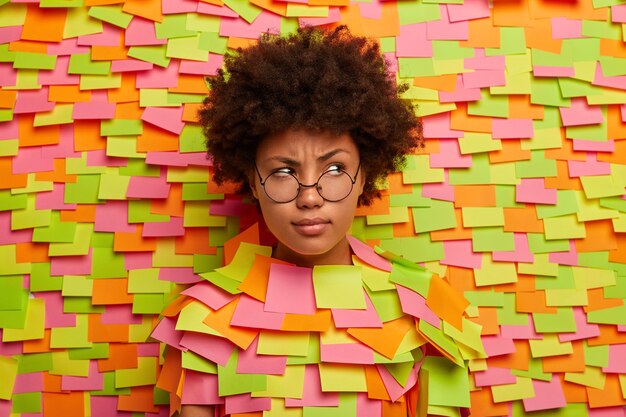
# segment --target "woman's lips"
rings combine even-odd
[[[324,232],[330,223],[328,220],[316,218],[314,219],[304,219],[297,222],[292,223],[297,231],[301,234],[308,236],[313,236],[321,234]]]

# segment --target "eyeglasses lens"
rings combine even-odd
[[[351,192],[353,185],[352,180],[346,172],[340,171],[327,171],[319,177],[317,184],[317,190],[322,198],[332,202],[341,200],[347,197]],[[269,198],[279,203],[292,201],[298,196],[300,186],[296,177],[290,174],[277,172],[267,177],[265,184],[265,191]]]

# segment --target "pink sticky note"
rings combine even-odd
[[[545,189],[545,182],[543,178],[522,178],[520,184],[516,185],[516,201],[522,203],[529,203],[550,204],[554,205],[557,204],[557,189]]]
[[[183,106],[171,108],[167,107],[147,107],[141,117],[141,120],[152,124],[163,129],[179,135],[184,127],[184,123],[182,120]]]
[[[415,24],[400,25],[400,34],[396,38],[396,57],[432,57],[433,53],[431,41],[427,39],[427,29],[425,23],[419,23]]]
[[[487,370],[475,372],[474,375],[475,384],[479,387],[512,384],[516,382],[516,377],[511,373],[511,369],[494,367],[489,367]]]
[[[570,107],[560,107],[559,109],[563,126],[574,126],[594,124],[599,124],[604,122],[604,117],[600,106],[589,106],[585,98],[572,98],[571,101]]]
[[[234,395],[230,395],[225,398],[225,411],[226,415],[231,415],[237,413],[247,413],[260,412],[271,409],[271,397],[261,397],[253,398],[251,394],[243,393],[245,394]]]
[[[206,62],[194,61],[182,61],[180,65],[180,73],[186,74],[207,75],[217,75],[217,70],[221,68],[223,64],[223,55],[209,53],[209,57]]]
[[[139,357],[159,357],[161,353],[160,348],[160,344],[155,342],[151,343],[144,342],[137,345],[137,353]]]
[[[514,251],[494,251],[492,257],[494,261],[505,262],[521,262],[532,263],[534,260],[534,254],[530,250],[526,233],[514,233],[515,249]]]
[[[446,201],[454,201],[454,187],[448,183],[448,171],[446,171],[444,175],[445,177],[445,181],[441,183],[430,183],[422,185],[422,197],[433,198]]]
[[[533,75],[536,77],[572,77],[575,75],[575,71],[574,67],[564,66],[545,66],[533,65]]]
[[[615,23],[626,23],[626,4],[621,4],[619,5],[615,5],[611,6],[611,21]]]
[[[330,24],[338,22],[341,20],[341,15],[339,7],[330,7],[329,12],[327,17],[316,18],[312,17],[306,18],[298,18],[300,26],[318,26]]]
[[[190,284],[199,283],[202,279],[201,277],[193,272],[193,268],[183,268],[185,267],[177,268],[173,267],[171,268],[160,268],[158,277],[160,281],[161,280],[179,283],[184,284]],[[227,300],[225,304],[231,300]],[[128,252],[124,255],[127,256]]]
[[[129,198],[144,198],[163,199],[168,197],[170,189],[170,185],[166,180],[165,175],[158,177],[145,177],[135,176],[131,177],[128,187],[126,195]]]
[[[367,393],[357,393],[356,416],[378,416],[382,415],[382,400],[372,399],[368,398]]]
[[[398,61],[396,56],[394,52],[384,52],[383,56],[387,64],[387,68],[390,73],[394,74],[398,72]]]
[[[51,265],[50,274],[54,276],[71,275],[87,275],[91,274],[92,269],[92,249],[90,248],[87,255],[73,256],[67,256],[51,257],[50,264]]]
[[[615,344],[609,346],[609,362],[607,367],[603,367],[603,372],[608,373],[613,373],[626,374],[626,361],[623,359],[626,358],[626,344]]]
[[[198,404],[202,405],[213,404],[222,404],[225,400],[218,395],[218,384],[217,375],[204,373],[191,370],[185,370],[185,382],[183,386],[181,402],[183,404]]]
[[[168,222],[148,222],[144,223],[144,227],[142,233],[142,237],[153,237],[176,236],[182,236],[185,234],[185,230],[182,217],[176,217],[172,216]]]
[[[456,138],[463,137],[463,131],[450,129],[450,112],[445,112],[437,114],[423,117],[422,119],[424,132],[423,133],[425,138]]]
[[[256,219],[254,223],[258,222],[258,210],[250,205],[242,202],[240,198],[234,197],[228,198],[228,197],[223,200],[217,200],[211,201],[209,212],[212,215],[217,215],[236,216],[244,218],[247,216],[252,219]]]
[[[130,58],[123,60],[115,60],[111,61],[111,73],[124,72],[147,71],[154,69],[154,64],[148,62]]]
[[[490,17],[489,0],[466,0],[461,4],[446,4],[450,22],[454,22]]]
[[[566,406],[567,404],[558,375],[553,375],[551,381],[544,381],[533,379],[532,382],[535,393],[535,397],[525,398],[523,399],[524,409],[526,412],[530,412],[534,411],[560,408]]]
[[[89,369],[89,373],[87,377],[72,376],[62,375],[61,380],[61,389],[69,391],[79,391],[102,390],[104,386],[104,375],[98,371],[98,365],[97,361],[90,361]]]
[[[567,160],[569,176],[572,177],[601,175],[611,175],[611,165],[607,162],[597,161],[597,156],[595,152],[587,152],[587,160],[583,161]]]
[[[247,294],[242,294],[239,300],[235,311],[231,320],[231,325],[238,326],[263,329],[280,330],[286,313],[270,312],[264,310],[264,303],[246,295]]]
[[[473,57],[464,59],[465,64],[465,68],[469,69],[480,70],[505,70],[506,66],[505,55],[491,56],[486,56],[485,53],[484,48],[475,48]]]
[[[362,261],[368,264],[384,271],[391,272],[391,265],[389,261],[375,253],[373,249],[363,242],[356,238],[352,236],[348,235],[347,238],[351,248],[355,255]]]
[[[120,201],[110,200],[105,204],[97,205],[94,226],[94,230],[100,232],[122,232],[131,233],[135,231],[136,225],[128,223],[128,205],[127,201]]]
[[[206,3],[201,1],[197,3],[197,12],[201,14],[206,14],[214,16],[218,16],[232,18],[237,18],[239,15],[233,10],[226,6],[219,6],[212,4]]]
[[[346,343],[342,344],[321,344],[320,349],[321,361],[331,363],[358,364],[374,364],[374,353],[372,349],[359,343]]]
[[[90,408],[92,417],[132,417],[132,413],[125,411],[118,411],[117,407],[118,403],[118,396],[102,396],[90,395]]]
[[[0,28],[0,43],[5,44],[16,41],[21,40],[22,26],[9,26]]]
[[[86,152],[87,156],[86,165],[89,166],[95,166],[100,167],[104,166],[109,167],[116,167],[127,166],[128,161],[126,158],[109,156],[107,155],[105,150],[92,150]]]
[[[312,277],[312,269],[294,266],[275,264],[271,264],[267,288],[264,310],[270,312],[300,314],[306,314],[310,315],[315,314],[316,310],[315,298]]]
[[[535,332],[534,325],[530,323],[530,317],[529,319],[529,323],[525,325],[500,325],[501,330],[500,335],[505,338],[516,340],[542,340],[544,335]]]
[[[626,417],[626,409],[622,406],[617,406],[613,407],[589,408],[588,413],[588,417]]]
[[[124,34],[124,41],[126,46],[151,45],[159,45],[168,43],[166,39],[158,39],[156,36],[155,25],[153,21],[136,16],[131,21],[127,27]]]
[[[151,71],[141,72],[136,75],[136,89],[151,88],[172,88],[178,86],[179,64],[179,60],[171,60],[169,65],[165,68],[157,66],[152,69]]]
[[[382,328],[382,323],[367,293],[364,290],[364,296],[366,303],[366,309],[362,310],[346,309],[331,309],[334,324],[336,328]]]
[[[381,365],[376,365],[379,373],[387,391],[391,400],[394,401],[398,400],[401,397],[415,385],[417,381],[418,370],[414,367],[411,372],[408,378],[405,386],[400,385],[387,369]]]
[[[278,15],[264,10],[251,24],[242,18],[228,19],[223,19],[220,24],[220,35],[226,37],[238,37],[252,39],[258,39],[259,35],[267,32],[275,34],[278,34],[278,28],[280,28],[280,21],[281,17]]]
[[[176,319],[169,317],[163,317],[157,325],[153,330],[150,336],[153,339],[167,344],[182,351],[187,351],[187,348],[180,344],[181,339],[183,336],[184,332],[175,329]]]
[[[553,263],[558,263],[558,264],[574,266],[578,265],[578,257],[576,249],[574,242],[570,240],[569,244],[570,248],[568,252],[553,252],[549,254],[549,261]]]
[[[496,118],[492,118],[492,137],[498,139],[509,139],[530,138],[534,136],[534,131],[533,124],[531,119]]]
[[[452,240],[443,242],[444,250],[444,259],[440,261],[441,264],[469,268],[479,269],[482,264],[482,255],[479,253],[474,253],[472,249],[472,243],[471,238],[467,240]]]
[[[198,4],[198,0],[163,0],[161,8],[163,14],[172,14],[193,12],[197,11]]]
[[[572,142],[574,151],[591,152],[604,152],[611,153],[615,151],[615,140],[598,141],[573,139]]]
[[[191,165],[204,166],[212,166],[212,161],[205,152],[195,152],[182,154],[178,152],[148,152],[146,156],[146,163],[152,165],[176,166],[183,167]]]
[[[13,392],[15,394],[29,393],[36,392],[42,392],[44,388],[43,381],[43,374],[40,372],[34,372],[30,373],[18,374],[16,376]]]
[[[33,229],[31,228],[22,230],[14,231],[11,230],[11,211],[4,211],[0,213],[0,230],[2,230],[2,233],[0,233],[0,244],[4,245],[9,244],[32,242]]]
[[[116,104],[108,102],[108,96],[106,91],[91,91],[91,102],[79,102],[74,104],[74,108],[72,116],[74,120],[89,120],[110,119],[114,119]]]
[[[477,101],[481,99],[481,95],[480,88],[466,88],[463,83],[461,74],[458,74],[457,78],[455,91],[453,92],[439,91],[439,101],[443,103],[454,102],[458,102]]]
[[[142,315],[132,314],[132,305],[129,304],[125,305],[121,305],[106,305],[104,313],[100,314],[100,319],[101,323],[106,325],[119,324],[142,324]]]
[[[465,155],[461,154],[459,145],[457,140],[439,140],[439,153],[431,154],[430,157],[430,168],[468,168],[472,166],[472,154]]]
[[[197,284],[181,292],[182,295],[186,295],[202,302],[214,310],[217,310],[224,306],[233,300],[236,297],[217,287],[211,283],[206,281],[202,281]]]
[[[592,82],[593,85],[598,85],[613,88],[624,90],[626,89],[626,75],[610,77],[604,77],[601,66],[599,61],[596,66],[596,70],[594,79]]]
[[[78,45],[103,46],[119,46],[122,34],[122,29],[116,26],[112,25],[102,25],[102,32],[87,35],[79,36],[78,39]]]
[[[47,54],[60,56],[65,55],[81,54],[90,53],[90,48],[87,46],[79,46],[77,38],[69,38],[57,43],[52,43],[48,44],[47,49]]]
[[[441,16],[439,20],[437,20],[426,22],[427,30],[427,39],[432,40],[469,40],[469,26],[466,20],[451,22],[448,13],[448,8],[443,3],[440,7],[440,12]]]
[[[74,150],[74,126],[70,124],[60,125],[60,139],[59,143],[42,147],[42,155],[49,158],[80,158],[82,154]]]
[[[505,338],[500,335],[489,335],[481,337],[486,352],[488,357],[503,355],[514,353],[516,349],[512,339],[508,338]]]
[[[237,367],[237,373],[246,374],[256,374],[279,375],[285,374],[287,358],[286,356],[272,355],[259,355],[256,353],[258,348],[258,336],[246,350],[239,352]]]
[[[4,63],[0,63],[0,86],[15,86],[17,77],[17,71],[13,68],[11,64]],[[58,58],[57,61],[58,63]]]
[[[559,333],[559,339],[561,343],[569,342],[575,340],[590,339],[600,335],[600,330],[598,324],[591,324],[587,322],[586,312],[580,307],[573,307],[573,313],[576,325],[576,332],[566,333]]]
[[[505,70],[478,70],[476,71],[461,74],[464,86],[467,88],[481,88],[506,85]]]
[[[78,85],[80,81],[80,76],[76,74],[68,74],[70,56],[58,56],[54,70],[44,71],[39,71],[38,76],[38,82],[43,85]]]
[[[152,258],[152,252],[139,252],[124,252],[124,266],[126,270],[139,269],[145,269],[153,267]]]
[[[201,356],[214,362],[222,366],[226,366],[231,355],[236,346],[225,338],[194,332],[185,332],[183,336],[180,340],[180,344]]]
[[[17,96],[13,110],[14,114],[35,113],[39,113],[52,111],[56,103],[48,101],[48,87],[44,86],[40,89],[34,90],[20,90],[20,92]]]
[[[76,315],[72,313],[64,313],[63,306],[63,297],[59,291],[51,291],[49,292],[39,292],[35,293],[35,298],[42,299],[45,301],[45,328],[76,327]]]
[[[12,172],[15,174],[22,174],[32,172],[32,173],[41,172],[48,172],[54,170],[54,159],[47,157],[42,154],[42,147],[24,147],[19,150],[17,155],[13,157],[12,164]]]
[[[285,399],[285,407],[296,407],[319,406],[335,407],[339,405],[339,394],[334,392],[328,392],[326,393],[321,391],[321,380],[317,363],[316,364],[306,365],[305,372],[305,378],[303,388],[302,399],[288,398]]]
[[[426,304],[425,298],[419,294],[411,290],[400,285],[396,285],[397,291],[403,312],[425,321],[438,329],[441,328],[441,320]]]
[[[0,140],[14,139],[19,137],[19,127],[17,119],[13,119],[13,120],[0,123]],[[0,68],[2,66],[0,63]]]
[[[359,2],[355,4],[358,5],[360,14],[362,18],[380,20],[382,16],[382,5],[380,0],[373,0],[370,2]]]
[[[571,39],[582,38],[582,20],[572,20],[567,18],[561,17],[554,17],[551,19],[552,31],[552,37],[555,39]]]

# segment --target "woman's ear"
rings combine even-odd
[[[248,183],[252,193],[253,197],[257,200],[258,200],[257,181],[257,176],[254,170],[249,170],[247,174]]]

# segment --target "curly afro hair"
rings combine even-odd
[[[199,113],[200,121],[207,140],[207,149],[214,162],[213,180],[219,184],[227,181],[239,185],[239,193],[250,195],[248,176],[254,164],[258,145],[267,136],[291,129],[300,129],[314,132],[329,131],[338,134],[348,133],[359,149],[362,167],[366,176],[364,191],[359,200],[361,205],[369,205],[374,197],[381,196],[376,185],[390,173],[399,170],[405,162],[405,155],[421,144],[422,127],[414,112],[412,105],[397,96],[406,89],[396,87],[395,78],[388,69],[378,43],[363,37],[353,36],[345,25],[329,31],[306,27],[285,37],[264,34],[258,44],[226,56],[224,69],[218,71],[217,76],[206,80],[211,88]]]

